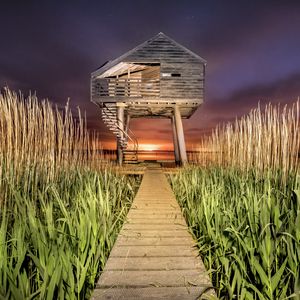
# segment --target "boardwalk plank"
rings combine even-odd
[[[176,214],[135,214],[127,217],[127,222],[126,222],[123,224],[128,223],[133,220],[133,221],[142,220],[146,220],[149,222],[151,222],[157,220],[163,220],[174,221],[178,220],[185,223],[185,222],[184,218],[180,215]]]
[[[153,204],[149,203],[147,204],[137,204],[131,207],[131,209],[136,210],[134,209],[141,211],[155,210],[170,211],[174,211],[180,213],[181,211],[178,205],[177,206],[177,207],[172,204]]]
[[[120,236],[131,237],[190,237],[190,233],[188,231],[184,230],[178,230],[175,232],[171,230],[146,230],[142,231],[128,230],[123,230],[120,234]]]
[[[169,184],[160,169],[146,170],[143,180],[129,213],[110,255],[93,295],[93,299],[97,300],[104,299],[196,299],[207,287],[211,287],[211,283],[204,266],[198,255],[198,251],[195,246],[195,242],[189,232],[181,211]]]
[[[130,299],[134,300],[143,299],[145,300],[162,299],[183,300],[198,299],[203,292],[208,288],[200,286],[201,287],[164,287],[130,288],[122,288],[100,289],[96,289],[93,296],[92,300],[101,299],[107,300],[110,299],[123,299],[121,300]]]
[[[114,247],[111,252],[110,257],[124,257],[131,256],[142,257],[149,256],[147,257],[156,256],[164,256],[162,257],[177,256],[179,257],[184,256],[197,256],[197,251],[195,248],[186,246],[187,245],[181,246],[172,246],[174,247],[166,246],[155,246],[151,245],[153,246],[141,247],[130,246],[124,247]]]
[[[163,218],[155,218],[151,219],[143,218],[128,218],[126,223],[129,224],[139,224],[142,226],[145,224],[170,224],[181,225],[186,226],[186,222],[182,219],[174,218],[167,218],[169,219]]]
[[[108,260],[106,267],[105,266],[106,270],[151,270],[191,270],[195,269],[201,272],[205,272],[205,269],[201,261],[196,257],[191,256],[189,257],[143,257],[142,259],[139,257],[125,257],[115,258],[112,260]]]
[[[170,246],[179,245],[187,245],[191,246],[195,245],[195,242],[189,237],[128,237],[120,236],[117,241],[116,243],[116,247],[123,246],[142,246],[155,245],[162,246],[166,245]]]
[[[126,223],[125,225],[124,223],[123,229],[128,230],[160,230],[158,229],[165,230],[175,230],[173,231],[179,230],[183,230],[181,229],[187,230],[185,226],[184,225],[176,224],[143,224],[141,227],[140,224],[134,224]]]
[[[194,285],[203,286],[210,286],[211,283],[206,274],[197,270],[193,269],[191,270],[146,270],[130,271],[126,270],[116,271],[111,271],[107,270],[102,274],[98,283],[98,286],[103,287],[108,287],[115,286],[119,287],[126,286],[139,286],[143,287],[158,286],[196,286]]]
[[[152,211],[148,212],[134,211],[130,211],[127,217],[128,219],[135,218],[146,218],[150,219],[157,218],[176,218],[181,219],[182,217],[182,216],[181,212],[168,212]]]

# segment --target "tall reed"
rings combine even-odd
[[[181,206],[188,224],[195,235],[201,256],[206,267],[212,276],[213,283],[218,293],[219,299],[233,299],[244,300],[252,299],[267,300],[300,299],[300,177],[288,176],[283,188],[281,173],[267,172],[264,177],[258,178],[256,172],[245,172],[231,168],[221,168],[192,166],[184,169],[176,175],[170,177],[174,191]]]
[[[300,149],[299,120],[300,114],[299,101],[291,106],[267,105],[263,110],[259,106],[241,119],[218,127],[209,136],[202,139],[199,146],[200,153],[192,159],[202,166],[189,166],[176,175],[171,177],[173,188],[187,220],[197,239],[200,254],[211,274],[221,299],[258,299],[263,300],[292,299],[300,299],[300,176],[299,159]]]
[[[299,100],[291,106],[267,105],[263,109],[259,106],[248,114],[235,122],[222,125],[213,130],[211,135],[203,138],[199,143],[199,147],[200,154],[195,158],[197,162],[206,165],[231,166],[246,171],[253,169],[260,171],[274,170],[275,171],[280,170],[285,178],[289,172],[299,170],[300,141],[299,128],[300,115],[299,104]]]
[[[47,171],[45,179],[49,181],[53,180],[61,170],[66,170],[71,168],[96,166],[97,162],[101,161],[101,151],[98,151],[99,147],[99,141],[97,134],[88,132],[86,125],[86,120],[82,118],[81,110],[78,108],[78,118],[73,117],[68,102],[63,112],[46,100],[39,102],[35,95],[30,95],[25,99],[21,93],[18,94],[6,88],[0,95],[0,162],[2,166],[10,167],[15,171],[14,178],[17,181],[23,171],[36,167]]]
[[[96,134],[88,132],[85,121],[78,109],[78,117],[73,117],[68,103],[63,113],[45,100],[40,102],[33,94],[26,98],[7,89],[0,96],[0,263],[0,299],[89,299],[96,280],[104,264],[136,191],[138,179],[126,177],[114,173],[109,164],[103,164],[103,159]]]

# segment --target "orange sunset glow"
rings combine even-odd
[[[139,146],[140,150],[145,151],[154,151],[162,149],[160,147],[160,145],[156,144],[140,144]]]

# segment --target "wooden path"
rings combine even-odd
[[[201,259],[197,255],[193,239],[189,232],[179,206],[168,182],[161,169],[146,169],[141,185],[128,214],[127,220],[124,224],[110,255],[93,295],[92,299],[98,300],[103,299],[199,299],[202,293],[213,293],[212,289],[208,288],[212,286]]]

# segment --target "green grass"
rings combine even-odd
[[[282,180],[282,174],[274,172],[266,172],[259,177],[257,172],[243,172],[232,169],[188,167],[176,175],[170,177],[173,188],[189,225],[196,236],[200,254],[212,278],[220,299],[286,299],[291,298],[299,300],[300,280],[300,176],[290,174],[283,185]]]
[[[88,131],[86,122],[82,117],[79,109],[77,118],[73,118],[68,102],[63,112],[46,100],[40,101],[32,94],[26,98],[7,89],[0,96],[0,299],[86,299],[90,297],[96,281],[103,267],[134,196],[139,182],[139,177],[125,177],[113,172],[110,164],[104,160],[97,135]]]
[[[139,178],[121,176],[114,174],[109,170],[98,172],[86,170],[73,170],[67,174],[61,173],[57,180],[46,185],[38,178],[43,178],[42,174],[32,174],[32,178],[38,179],[29,183],[30,189],[24,182],[28,181],[28,174],[18,185],[12,184],[10,176],[3,179],[6,186],[7,186],[5,204],[2,208],[0,220],[0,299],[85,299],[89,297],[100,272],[103,267],[134,196]]]

